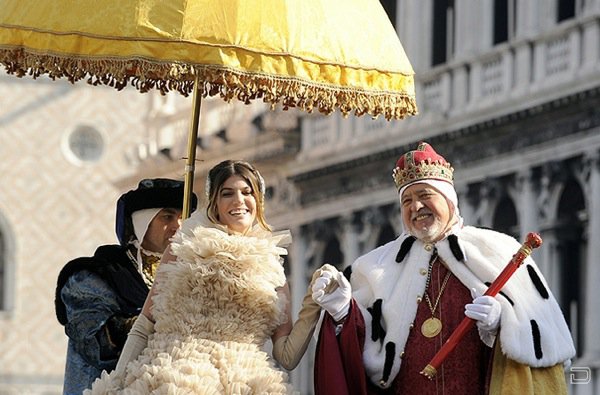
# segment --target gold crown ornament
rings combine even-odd
[[[407,152],[399,158],[393,171],[393,177],[397,188],[400,189],[408,184],[421,180],[428,179],[433,179],[447,182],[453,185],[453,167],[426,142],[421,142],[415,150]]]

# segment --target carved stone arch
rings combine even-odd
[[[520,236],[519,220],[516,206],[513,199],[509,193],[503,193],[496,202],[492,218],[492,228],[498,231],[512,236],[518,239]]]
[[[496,230],[512,236],[519,239],[520,235],[520,230],[519,225],[520,221],[519,214],[517,207],[520,192],[519,178],[514,174],[510,174],[494,180],[494,186],[493,199],[491,202],[492,207],[491,220],[491,227]]]
[[[298,191],[293,183],[278,171],[274,171],[273,169],[269,169],[269,171],[261,172],[266,182],[265,199],[270,215],[277,215],[286,213],[293,209],[299,209]]]
[[[360,255],[361,239],[360,231],[362,226],[359,212],[348,212],[337,218],[337,237],[341,244],[339,249],[342,251],[344,259],[343,266],[344,268],[352,263]]]
[[[369,251],[377,247],[377,243],[381,227],[387,222],[386,217],[381,207],[371,206],[362,211],[362,222],[363,226],[362,237],[363,243],[362,248],[363,252]]]
[[[590,180],[591,171],[593,166],[600,168],[600,152],[596,151],[592,151],[584,154],[583,156],[573,160],[569,164],[570,174],[576,179],[583,188],[586,207],[591,207],[590,200],[593,199],[598,199],[598,196],[594,196],[591,189]]]
[[[455,184],[455,189],[457,193],[458,202],[460,213],[466,224],[471,225],[475,225],[476,223],[474,216],[475,209],[477,208],[473,206],[477,203],[476,199],[472,199],[470,195],[472,193],[472,189],[471,185],[467,184]]]
[[[379,228],[378,235],[376,242],[376,246],[380,246],[385,244],[397,238],[400,233],[397,232],[397,219],[401,216],[397,209],[396,205],[390,204],[385,206],[381,207],[380,211],[382,212],[384,222],[382,222]]]
[[[315,221],[307,227],[308,243],[308,247],[306,251],[306,261],[312,271],[325,263],[328,263],[335,266],[339,269],[343,269],[344,259],[344,254],[342,250],[342,245],[340,241],[340,225],[337,218],[330,218],[328,219]]]
[[[489,178],[480,183],[471,185],[469,191],[469,201],[472,205],[474,207],[473,216],[474,225],[485,227],[492,227],[494,211],[499,198],[503,192],[503,188],[499,179],[493,178]]]
[[[344,264],[344,255],[342,246],[343,232],[343,225],[341,222],[341,218],[330,218],[320,222],[321,226],[321,230],[318,237],[323,240],[323,248],[321,262],[330,264],[341,270]]]
[[[574,176],[573,178],[566,180],[562,186],[560,195],[557,206],[556,222],[557,226],[565,228],[570,231],[574,228],[583,228],[587,221],[586,208],[586,198],[583,187],[577,179]]]
[[[587,224],[586,205],[584,188],[574,176],[564,181],[556,208],[556,219],[554,223],[554,227],[556,238],[556,246],[559,284],[558,301],[565,314],[568,325],[574,330],[574,323],[583,321],[585,272],[585,262],[587,262],[587,249],[586,232]],[[577,331],[574,339],[579,339],[576,349],[583,349],[583,345],[580,341],[583,337],[583,325],[576,325]]]
[[[307,225],[302,229],[306,240],[306,248],[304,252],[303,260],[311,272],[320,267],[323,262],[323,257],[325,246],[323,235],[328,233],[324,221],[319,220]]]
[[[396,239],[397,236],[393,228],[390,223],[386,223],[380,228],[378,238],[376,242],[376,246],[380,246],[385,244]]]
[[[552,227],[556,220],[558,203],[564,188],[564,181],[566,177],[564,164],[557,162],[549,162],[542,165],[539,183],[540,192],[537,199],[537,207],[540,220],[543,226],[547,228]]]
[[[341,270],[343,269],[344,259],[344,253],[342,252],[340,242],[337,236],[333,235],[326,241],[325,247],[323,253],[323,263],[328,263],[336,267]]]
[[[390,224],[395,232],[396,236],[399,236],[403,231],[403,222],[402,218],[400,205],[399,200],[395,200],[394,203],[388,206],[390,211],[389,210],[388,216]]]

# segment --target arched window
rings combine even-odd
[[[515,206],[512,200],[509,196],[504,196],[498,203],[495,209],[493,217],[493,229],[499,231],[517,238],[519,237],[519,229],[518,218]]]
[[[500,43],[508,41],[508,0],[494,0],[494,20],[493,43],[494,45]]]
[[[493,43],[494,45],[509,41],[515,36],[517,21],[517,12],[515,0],[494,0],[493,29]]]
[[[576,180],[570,179],[565,184],[558,206],[556,229],[557,248],[559,263],[559,279],[560,285],[559,302],[577,343],[576,348],[582,351],[583,324],[584,318],[583,313],[584,271],[583,264],[586,260],[586,245],[583,237],[585,226],[585,202],[583,190]]]
[[[396,239],[397,235],[396,235],[392,226],[388,223],[387,223],[381,228],[377,241],[376,246],[380,246],[385,244],[395,239]]]
[[[574,18],[576,13],[576,0],[558,0],[557,7],[557,23],[568,19]]]
[[[344,256],[340,248],[340,243],[336,236],[332,236],[327,243],[323,255],[323,263],[328,263],[336,267],[341,270],[344,260]]]

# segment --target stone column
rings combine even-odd
[[[308,269],[307,258],[309,257],[308,250],[307,232],[300,227],[292,228],[293,240],[289,253],[290,263],[290,272],[288,280],[290,287],[292,307],[292,319],[294,322],[298,315],[304,295],[307,289],[308,283],[308,278],[307,273]],[[309,393],[313,389],[308,385],[313,382],[310,378],[312,377],[312,358],[305,357],[298,366],[297,368],[290,372],[290,379],[295,389],[301,393]]]
[[[519,217],[520,236],[519,241],[523,242],[529,232],[540,232],[540,228],[538,216],[536,197],[532,183],[532,173],[531,169],[525,169],[517,175],[516,191],[517,193],[516,200]],[[540,258],[540,249],[535,249],[532,256],[544,274],[547,274],[544,263]]]
[[[478,189],[473,191],[473,198],[478,202],[477,205],[472,213],[473,216],[471,225],[483,227],[492,227],[492,201],[494,198],[495,192],[493,186],[493,180],[486,180],[479,185]]]
[[[454,5],[454,13],[455,17],[454,24],[454,43],[455,51],[454,56],[459,59],[475,52],[480,48],[487,48],[491,42],[489,34],[486,23],[491,17],[491,12],[486,13],[486,9],[492,9],[486,7],[485,3],[491,3],[491,0],[486,0],[474,2],[469,0],[455,0]]]
[[[458,67],[454,70],[453,77],[451,81],[452,86],[451,89],[451,111],[458,113],[463,112],[465,107],[468,103],[468,90],[469,76],[468,71],[466,66],[461,66],[463,67]]]
[[[468,185],[461,185],[455,187],[458,197],[459,210],[462,217],[465,225],[476,225],[475,214],[476,207],[474,207],[472,199],[469,196],[469,189]]]
[[[371,206],[362,211],[362,231],[357,237],[363,248],[359,251],[359,255],[363,254],[375,248],[381,226],[385,221],[379,207]]]
[[[557,212],[555,195],[559,186],[555,181],[559,177],[552,171],[552,165],[548,163],[542,169],[535,193],[535,206],[538,229],[543,240],[543,244],[534,257],[537,263],[547,280],[549,286],[557,299],[560,300],[561,296],[561,286],[560,281],[562,269],[559,261],[556,230],[554,229]]]
[[[588,199],[588,221],[587,262],[585,262],[585,292],[584,296],[585,304],[585,308],[582,315],[584,322],[584,341],[585,347],[583,359],[588,362],[591,366],[600,367],[600,337],[598,333],[600,326],[600,311],[596,302],[600,299],[600,263],[598,260],[598,247],[600,245],[600,152],[597,151],[587,157],[586,170],[588,181],[586,187],[586,195]]]
[[[339,218],[340,231],[339,238],[341,244],[341,248],[344,256],[343,269],[354,262],[359,255],[359,240],[357,227],[354,221],[354,215],[350,213]]]
[[[433,25],[432,19],[433,11],[433,0],[421,0],[417,2],[400,1],[398,4],[403,22],[397,26],[397,30],[403,30],[398,32],[400,36],[402,44],[411,61],[412,66],[416,70],[429,68],[431,64],[431,48]]]
[[[581,68],[582,68],[584,72],[592,72],[598,69],[598,63],[600,59],[600,48],[598,45],[598,37],[600,34],[600,23],[596,17],[595,19],[590,20],[583,25],[582,34]]]
[[[600,0],[586,0],[584,3],[584,7],[583,14],[586,15],[593,15],[595,12],[600,11]]]
[[[544,4],[538,4],[538,0],[522,0],[516,1],[517,13],[517,24],[516,29],[518,38],[527,38],[536,34],[540,30],[539,26],[540,24],[539,7]]]
[[[532,50],[531,47],[527,41],[522,41],[516,44],[514,58],[514,85],[510,94],[515,97],[523,95],[526,91],[530,89],[531,73],[531,68],[532,58],[531,54]]]
[[[306,289],[307,283],[307,272],[308,266],[306,258],[307,258],[307,235],[300,227],[292,228],[293,240],[289,250],[290,266],[290,272],[288,280],[290,284],[290,288],[292,299],[292,315],[297,314],[300,308],[300,305]]]
[[[557,300],[561,300],[562,296],[562,291],[560,282],[561,276],[568,274],[563,273],[563,268],[560,264],[558,253],[557,239],[555,230],[541,232],[543,243],[542,247],[537,252],[537,256],[534,256],[535,261],[546,279],[549,287]],[[565,314],[569,314],[568,310],[569,306],[563,306],[563,311]]]

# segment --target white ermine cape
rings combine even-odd
[[[416,239],[400,263],[395,260],[406,237],[405,235],[358,258],[352,265],[351,283],[354,296],[365,320],[366,332],[363,358],[366,370],[373,383],[382,382],[387,343],[393,343],[396,355],[386,357],[393,362],[387,381],[382,386],[389,386],[399,371],[402,359],[398,357],[404,349],[418,306],[417,300],[422,298],[425,288],[427,267],[434,248]],[[522,265],[508,281],[496,298],[502,305],[499,339],[502,351],[508,358],[533,367],[548,367],[565,361],[576,355],[573,342],[562,313],[539,269],[531,258],[527,258]],[[452,247],[448,238],[434,244],[439,257],[467,289],[475,288],[481,295],[497,277],[521,246],[514,238],[498,232],[468,226],[458,230],[449,237],[456,241]],[[379,299],[382,311],[381,325],[385,331],[383,342],[371,340],[372,317],[368,310]],[[481,339],[490,347],[495,338],[486,336],[480,332]],[[463,255],[465,260],[459,261],[455,255]],[[452,252],[458,247],[460,253]]]

